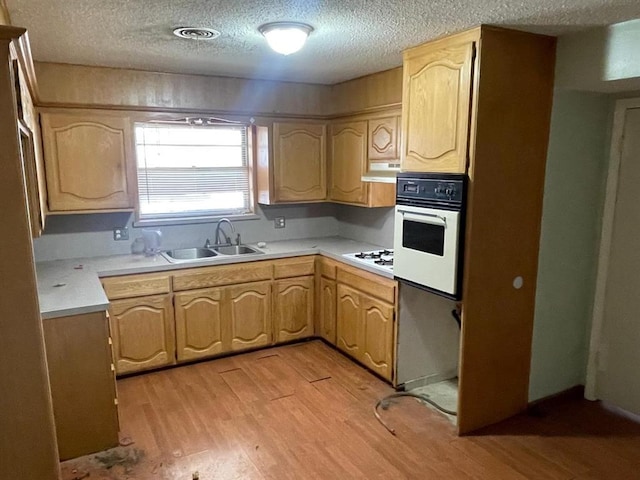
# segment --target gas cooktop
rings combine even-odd
[[[345,254],[342,255],[354,261],[376,267],[391,272],[393,271],[393,249],[381,249],[383,250],[378,250]]]

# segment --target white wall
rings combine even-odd
[[[581,32],[564,36],[559,39],[557,54],[559,60],[556,67],[556,87],[569,89],[599,92],[618,92],[636,90],[640,89],[640,20],[633,20],[602,28],[596,28]]]
[[[602,94],[556,90],[554,97],[549,148],[547,160],[533,338],[529,396],[530,400],[536,400],[584,383],[589,330],[595,282],[597,254],[608,159],[609,131],[613,102],[610,96]]]
[[[141,228],[133,228],[131,214],[107,214],[71,215],[48,216],[47,224],[43,237],[34,240],[34,249],[36,261],[45,261],[59,259],[85,257],[130,253],[132,240],[141,235]],[[261,218],[257,220],[234,221],[234,225],[245,243],[338,235],[339,231],[339,224],[334,215],[334,204],[313,204],[305,206],[260,207],[257,212]],[[157,227],[163,234],[163,248],[191,247],[203,245],[206,239],[214,240],[215,223]],[[130,241],[113,241],[112,228],[125,226],[129,227]],[[273,219],[277,216],[285,216],[286,225],[285,229],[275,229]]]
[[[374,208],[370,209],[344,205],[336,205],[336,216],[338,223],[338,229],[341,236],[386,247],[393,247],[394,217],[394,208]]]

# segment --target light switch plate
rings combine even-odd
[[[276,229],[285,228],[285,217],[281,216],[282,217],[275,217],[274,222],[274,226]]]
[[[128,227],[121,227],[119,228],[114,228],[113,231],[113,239],[116,241],[122,241],[129,240],[129,234]]]

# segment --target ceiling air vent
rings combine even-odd
[[[174,35],[178,37],[186,39],[199,40],[212,40],[218,38],[221,34],[220,32],[214,29],[203,27],[178,27],[173,30]]]

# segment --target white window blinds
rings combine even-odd
[[[243,125],[223,125],[201,126],[153,124],[137,124],[135,129],[139,201],[139,220],[246,214],[251,212],[249,164],[247,146],[247,127]]]

